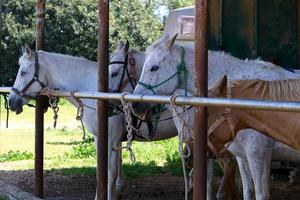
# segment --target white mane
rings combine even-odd
[[[83,57],[79,57],[68,55],[57,53],[52,53],[40,50],[40,51],[37,52],[40,54],[42,54],[46,56],[50,56],[61,61],[66,62],[67,62],[72,65],[74,64],[79,65],[87,65],[87,64],[92,67],[98,66],[96,64],[96,62],[89,60]]]

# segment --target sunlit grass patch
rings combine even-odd
[[[21,151],[17,150],[15,151],[11,150],[6,153],[0,154],[0,162],[14,161],[21,160],[29,160],[33,159],[33,153],[26,151]]]
[[[96,151],[95,144],[90,134],[86,142],[82,140],[82,130],[79,122],[75,120],[76,110],[71,104],[64,100],[60,102],[60,107],[58,123],[56,129],[53,128],[53,113],[49,109],[45,117],[44,169],[54,171],[66,175],[74,174],[81,175],[95,175],[96,159]],[[25,106],[22,114],[16,115],[10,112],[9,128],[5,129],[5,112],[2,105],[1,113],[0,140],[0,156],[5,155],[2,162],[0,162],[0,170],[26,170],[34,168],[34,162],[33,158],[34,148],[34,109]],[[155,142],[133,142],[133,151],[136,157],[137,162],[132,163],[126,150],[123,150],[123,160],[126,176],[130,179],[143,176],[147,176],[153,174],[166,174],[181,175],[181,163],[177,149],[177,137],[173,139]],[[25,160],[18,155],[27,152],[30,154],[29,160]],[[12,159],[7,157],[12,154]],[[11,152],[18,152],[16,155]],[[15,156],[19,161],[14,160]],[[8,154],[9,151],[12,153]]]

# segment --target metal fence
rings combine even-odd
[[[199,97],[191,96],[178,96],[175,100],[176,105],[180,106],[187,105],[197,106],[214,107],[219,107],[234,108],[243,109],[264,110],[275,111],[296,112],[300,112],[300,102],[282,101],[274,101],[256,100],[220,98]],[[172,96],[152,95],[136,95],[128,93],[124,95],[124,100],[131,102],[145,102],[152,103],[169,104],[171,100]],[[79,91],[72,94],[72,97],[80,98],[85,99],[90,99],[107,100],[120,101],[122,93],[113,93],[91,92]],[[58,97],[71,97],[69,91],[60,91],[59,90],[51,92],[51,96]],[[10,92],[10,87],[0,87],[0,93],[6,93]],[[48,95],[48,93],[42,93],[42,95]]]

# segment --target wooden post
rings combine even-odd
[[[44,144],[44,116],[45,102],[47,98],[40,96],[36,98],[35,117],[35,166],[34,189],[34,194],[38,197],[43,198],[44,194],[43,193],[43,166]],[[36,50],[40,50],[43,49],[44,45],[45,15],[45,8],[46,0],[37,0],[36,5]]]
[[[97,200],[107,200],[108,169],[108,100],[97,100],[98,122],[98,126],[97,149]],[[98,92],[108,92],[108,76],[109,54],[109,0],[99,0],[99,5],[98,9],[99,15],[99,21],[98,44]]]
[[[208,32],[208,0],[196,0],[195,5],[195,18],[196,22],[195,35],[195,95],[202,97],[207,97],[207,89],[208,85],[207,81],[208,73],[207,69],[208,59],[208,44],[207,40]],[[195,121],[198,123],[195,123],[195,130],[193,154],[193,163],[194,167],[193,178],[193,200],[206,200],[206,195],[207,165],[207,107],[195,107]]]

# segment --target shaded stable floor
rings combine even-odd
[[[184,199],[184,195],[183,178],[169,175],[157,175],[155,176],[139,178],[128,182],[120,199],[133,200],[139,200],[143,199],[148,200],[180,200]],[[75,200],[85,200],[94,199],[96,184],[94,176],[79,176],[77,175],[63,176],[53,172],[45,172],[45,191],[46,199]],[[25,191],[32,192],[33,190],[33,170],[27,170],[25,171],[0,171],[0,179],[17,186]],[[275,181],[272,183],[271,196],[271,200],[287,200],[285,199],[293,200],[300,199],[300,183],[290,186],[289,186],[287,182],[281,181]]]

